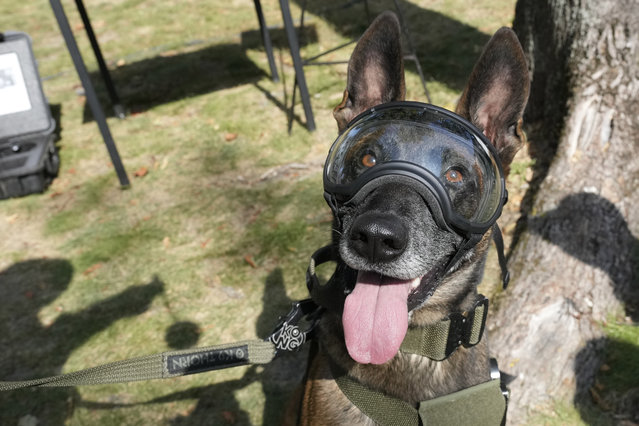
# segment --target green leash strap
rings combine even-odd
[[[265,364],[271,362],[276,353],[275,345],[268,341],[254,340],[187,350],[172,351],[115,362],[83,370],[45,378],[23,381],[0,382],[0,391],[4,391],[30,387],[57,387],[104,384],[169,378],[250,364]]]

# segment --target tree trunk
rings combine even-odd
[[[532,77],[531,94],[526,114],[531,153],[536,161],[533,183],[524,200],[522,213],[513,242],[509,264],[512,276],[512,285],[500,301],[490,323],[491,347],[503,371],[515,377],[509,385],[512,395],[508,413],[511,424],[522,424],[530,413],[556,400],[577,400],[589,390],[600,366],[605,342],[601,324],[625,310],[636,323],[639,319],[638,301],[639,225],[639,5],[638,0],[518,0],[514,27],[530,60]]]

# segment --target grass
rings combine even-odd
[[[121,191],[52,13],[42,2],[27,0],[19,3],[0,3],[0,28],[23,30],[32,36],[45,91],[53,110],[59,111],[61,171],[46,193],[0,201],[0,310],[0,378],[14,380],[76,370],[129,357],[197,345],[208,345],[266,336],[292,301],[306,297],[304,274],[310,253],[330,240],[330,212],[322,197],[321,176],[323,161],[337,130],[330,112],[341,99],[347,72],[344,65],[306,68],[318,131],[306,132],[299,97],[290,134],[283,105],[290,105],[293,72],[276,0],[262,1],[273,39],[282,82],[272,82],[260,40],[252,2],[150,2],[141,0],[85,1],[117,87],[130,115],[124,120],[109,118],[110,127],[132,181],[131,189]],[[33,389],[0,394],[0,424],[233,424],[276,424],[288,397],[303,375],[305,352],[282,358],[265,367],[243,367],[169,380],[64,389]],[[452,108],[485,41],[499,26],[511,24],[514,0],[490,0],[470,8],[460,0],[402,2],[434,103]],[[360,33],[366,25],[357,6],[332,14],[319,9],[327,2],[310,2],[303,53],[310,57]],[[70,22],[108,114],[111,110],[73,2],[64,1]],[[613,344],[608,358],[615,360],[637,347],[635,328],[609,329]],[[410,99],[426,101],[412,63],[407,64],[407,92]],[[631,389],[613,367],[599,379],[606,389]],[[513,186],[523,186],[530,158],[522,158],[515,167]],[[510,204],[505,220],[514,223],[517,204]],[[556,412],[580,416],[571,403]],[[328,55],[331,60],[346,59],[348,49]],[[374,14],[389,5],[380,1],[371,1]],[[488,270],[487,281],[496,281],[498,268]],[[296,17],[299,3],[291,2]]]

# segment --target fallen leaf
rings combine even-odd
[[[33,299],[34,295],[34,292],[30,290],[27,290],[24,295],[28,299]]]
[[[201,248],[205,248],[211,240],[210,238],[205,241],[201,243]]]
[[[148,174],[148,170],[147,167],[143,166],[134,172],[134,176],[137,177],[143,177],[147,175]]]
[[[228,142],[230,142],[234,140],[238,137],[238,134],[236,133],[226,133],[225,136],[225,140]]]
[[[225,421],[230,424],[235,424],[236,422],[236,416],[233,412],[229,411],[223,411],[223,414],[222,412]]]
[[[7,217],[6,220],[9,224],[12,224],[16,222],[19,216],[17,215],[19,214],[14,214],[12,215]]]
[[[163,239],[162,243],[165,248],[169,248],[171,243],[170,240],[171,239],[167,236]]]
[[[159,55],[159,56],[164,57],[171,57],[175,56],[179,54],[179,51],[175,50],[167,50],[169,51],[161,52]]]
[[[248,220],[247,223],[249,224],[253,224],[259,217],[263,210],[263,208],[259,208],[254,212]]]
[[[84,276],[87,276],[91,274],[100,269],[103,265],[101,262],[99,262],[87,268],[83,273]]]
[[[252,268],[257,268],[257,266],[255,262],[251,256],[250,255],[246,255],[245,254],[244,259]]]
[[[594,387],[591,387],[589,390],[591,396],[594,403],[598,406],[604,411],[608,411],[612,408],[608,402],[596,391]]]

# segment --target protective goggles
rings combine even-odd
[[[484,233],[496,222],[507,199],[501,164],[493,146],[477,128],[461,117],[447,110],[428,104],[413,102],[394,102],[374,107],[356,117],[338,137],[330,149],[324,169],[324,186],[326,199],[339,205],[347,204],[371,191],[385,181],[402,180],[417,188],[429,204],[433,197],[438,205],[445,224],[464,234]]]

